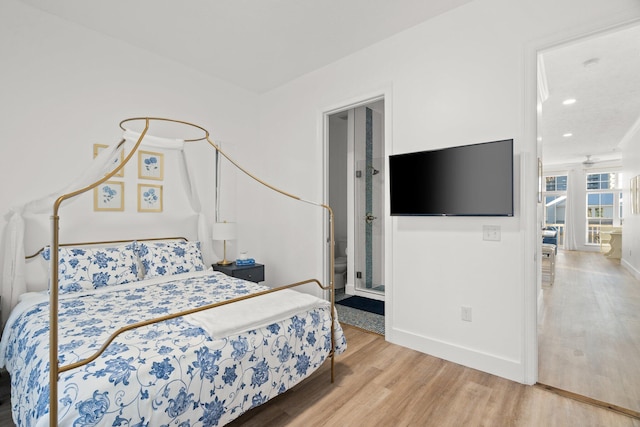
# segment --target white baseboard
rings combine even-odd
[[[525,374],[524,364],[520,361],[512,360],[445,342],[417,335],[411,332],[402,330],[395,329],[390,333],[386,333],[387,341],[409,348],[465,366],[521,383],[524,383]]]
[[[638,280],[640,280],[640,271],[632,266],[629,262],[624,259],[621,259],[621,265],[625,268]]]
[[[355,295],[355,285],[353,284],[348,284],[348,282],[345,286],[345,293],[348,295]]]

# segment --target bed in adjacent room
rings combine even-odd
[[[59,243],[54,233],[53,243],[38,253],[34,262],[49,262],[51,274],[38,292],[22,292],[6,323],[0,346],[0,365],[5,366],[11,377],[12,395],[11,402],[14,421],[21,426],[67,425],[72,426],[221,426],[298,384],[325,362],[346,349],[346,341],[335,315],[332,279],[328,287],[313,279],[274,288],[228,276],[205,266],[200,242],[181,239],[156,239],[64,245]],[[330,297],[324,298],[295,290],[301,284],[315,284]],[[51,371],[49,359],[58,360]],[[50,396],[54,397],[56,405],[50,405]]]

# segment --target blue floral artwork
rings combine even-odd
[[[138,184],[138,210],[141,212],[162,212],[162,186],[156,185]]]
[[[143,195],[144,201],[150,206],[155,206],[159,199],[158,195],[156,193],[154,188],[150,188],[150,189],[144,192]]]
[[[117,195],[118,193],[117,189],[109,185],[106,185],[102,187],[102,193],[101,191],[102,199],[102,203],[106,205],[110,203]]]
[[[155,174],[159,169],[158,158],[154,156],[152,156],[145,159],[144,160],[145,170],[151,175]]]
[[[99,211],[122,211],[124,208],[124,200],[123,196],[124,190],[124,183],[122,182],[108,181],[96,187],[94,191],[94,210]]]
[[[139,169],[139,178],[143,179],[162,180],[163,178],[163,154],[144,151],[139,151],[139,161],[138,165]]]

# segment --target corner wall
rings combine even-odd
[[[392,154],[509,138],[515,139],[516,177],[516,217],[508,218],[390,218],[390,250],[386,253],[387,281],[387,340],[519,382],[532,382],[527,370],[535,370],[528,348],[535,348],[535,336],[524,337],[527,326],[535,331],[527,312],[535,309],[535,275],[534,247],[537,183],[535,179],[537,151],[535,136],[535,90],[525,76],[535,79],[535,60],[531,45],[592,30],[616,21],[640,16],[640,4],[631,0],[606,2],[573,0],[551,1],[476,0],[300,78],[260,97],[260,142],[249,149],[257,159],[270,158],[269,164],[254,161],[262,176],[288,190],[310,200],[321,200],[323,193],[322,113],[386,92],[385,103],[389,117]],[[323,277],[322,231],[312,219],[321,220],[320,214],[310,213],[302,221],[289,214],[289,202],[262,198],[260,217],[252,239],[259,257],[270,267],[272,280],[285,282],[311,270]],[[501,226],[501,242],[482,241],[482,225]],[[247,198],[237,202],[240,217],[257,203],[250,186],[243,187]],[[462,305],[472,307],[473,322],[461,322],[460,310]]]
[[[622,242],[622,255],[621,264],[626,268],[640,281],[640,214],[631,215],[631,198],[629,197],[630,183],[631,178],[640,175],[640,135],[639,126],[636,126],[623,147],[622,153],[623,157],[624,190],[625,198]],[[640,116],[637,123],[640,123]]]
[[[12,207],[64,188],[85,170],[93,157],[93,143],[112,144],[121,140],[120,120],[131,117],[164,117],[193,122],[210,130],[214,139],[232,152],[235,146],[255,140],[257,136],[257,99],[256,95],[115,39],[100,34],[14,0],[5,0],[0,5],[0,100],[0,179],[3,183],[0,198],[0,212],[3,216]],[[196,160],[201,163],[197,176],[199,193],[205,211],[213,222],[215,205],[214,188],[214,150],[207,146],[193,148]],[[223,209],[227,219],[235,219],[235,180],[232,175],[225,182]],[[131,203],[125,203],[125,212],[101,214],[112,220],[136,216],[135,196]],[[125,173],[125,179],[133,178],[132,185],[126,184],[125,195],[135,193],[136,168]],[[130,238],[140,237],[136,226],[129,226],[128,233]],[[152,226],[158,214],[146,214],[144,221]]]

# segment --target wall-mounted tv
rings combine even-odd
[[[433,150],[393,155],[389,156],[390,214],[396,216],[513,216],[513,139]]]

